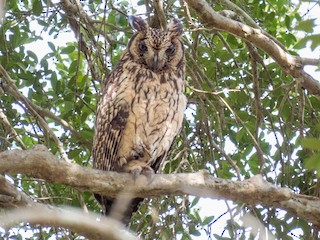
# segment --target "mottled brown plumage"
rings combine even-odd
[[[133,28],[137,31],[131,39],[118,64],[106,80],[106,85],[97,109],[95,132],[93,147],[93,167],[101,170],[133,173],[135,176],[157,171],[161,163],[166,157],[175,138],[179,132],[182,124],[184,110],[186,106],[186,98],[184,94],[184,49],[181,37],[182,31],[182,26],[178,21],[174,20],[170,23],[167,30],[152,29],[142,18],[131,17],[130,21]],[[132,201],[121,220],[127,225],[130,220],[132,212],[136,211],[141,198],[137,198]],[[113,203],[114,199],[95,194],[96,198],[104,208],[104,212],[108,214]]]

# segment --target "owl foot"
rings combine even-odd
[[[154,174],[155,174],[153,169],[151,167],[147,166],[137,169],[134,169],[134,170],[130,172],[134,175],[133,176],[135,182],[140,175],[144,175],[147,179],[149,185],[153,180],[154,176]]]
[[[135,182],[140,175],[144,175],[147,179],[149,184],[150,183],[151,183],[155,174],[153,169],[149,166],[146,166],[144,162],[143,165],[141,162],[132,160],[134,161],[130,161],[128,165],[126,167],[126,171],[132,174]]]
[[[149,184],[153,181],[155,173],[153,169],[149,166],[148,166],[144,168],[143,167],[141,174],[142,175],[146,176],[147,179]]]

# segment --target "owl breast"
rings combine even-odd
[[[165,72],[159,73],[155,73],[146,69],[144,74],[137,76],[136,81],[131,84],[130,90],[125,94],[128,96],[133,96],[130,112],[120,145],[119,152],[119,157],[129,160],[137,160],[150,166],[161,156],[168,152],[175,137],[179,133],[183,118],[183,113],[186,106],[186,98],[183,93],[184,87],[184,81],[179,74],[170,74]],[[130,162],[126,162],[121,168],[126,172],[126,165]]]

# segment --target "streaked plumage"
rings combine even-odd
[[[182,124],[184,110],[186,106],[186,98],[184,94],[184,50],[181,38],[182,25],[174,19],[165,31],[150,28],[142,18],[130,17],[132,27],[137,31],[132,37],[117,66],[110,74],[106,80],[106,85],[97,109],[95,132],[93,147],[93,167],[107,171],[128,172],[137,175],[152,171],[156,172],[162,162],[166,157],[175,138],[179,132]],[[126,224],[130,221],[132,212],[136,210],[141,198],[134,199],[121,220]],[[104,211],[107,215],[114,200],[103,196],[95,195],[97,199],[104,207]]]

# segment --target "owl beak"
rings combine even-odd
[[[156,72],[159,70],[159,58],[158,53],[155,53],[154,58],[153,56],[152,66],[152,70]]]

